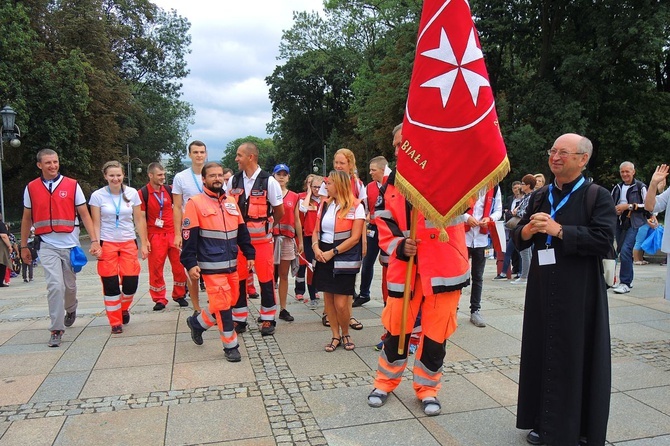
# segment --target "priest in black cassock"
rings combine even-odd
[[[581,173],[592,155],[592,144],[588,139],[576,134],[565,134],[558,138],[549,152],[549,166],[555,177],[554,183],[539,189],[530,200],[529,210],[512,234],[518,251],[533,246],[533,254],[525,298],[517,418],[517,429],[532,429],[526,437],[529,444],[545,444],[553,446],[604,445],[609,413],[611,377],[611,354],[606,285],[603,277],[601,259],[610,253],[615,234],[616,216],[613,202],[607,190],[588,181]]]

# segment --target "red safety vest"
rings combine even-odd
[[[273,235],[280,235],[291,238],[296,238],[295,223],[295,209],[298,205],[299,197],[297,193],[288,190],[286,194],[283,198],[284,210],[284,214],[281,220],[273,226]]]
[[[77,188],[77,184],[76,180],[63,176],[57,187],[50,192],[40,177],[28,183],[28,191],[31,202],[31,209],[33,224],[36,235],[40,235],[54,232],[59,233],[70,233],[74,230],[76,222],[76,212],[75,199]]]
[[[270,242],[272,239],[272,227],[273,221],[272,212],[272,208],[267,198],[267,194],[269,174],[261,170],[254,183],[250,192],[250,196],[246,197],[243,181],[242,172],[235,174],[232,181],[233,189],[228,193],[236,199],[250,234],[251,239],[253,244]]]
[[[300,212],[300,219],[302,226],[303,234],[310,237],[312,235],[317,223],[317,213],[319,205],[319,202],[314,199],[314,195],[313,194],[306,213]],[[299,196],[300,201],[304,200],[307,192],[302,192]]]
[[[345,252],[337,254],[334,258],[334,274],[357,274],[361,268],[362,258],[362,240],[359,240],[354,246]],[[338,211],[336,215],[334,233],[334,246],[337,247],[346,240],[351,237],[352,228],[355,221],[355,212],[357,207],[360,203],[360,200],[356,200],[343,219]],[[325,201],[320,204],[317,214],[317,220],[315,229],[318,233],[319,241],[321,238],[321,222],[324,214],[324,210],[329,205]]]

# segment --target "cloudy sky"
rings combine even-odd
[[[155,4],[166,10],[173,9],[191,22],[192,52],[187,57],[190,74],[183,82],[184,100],[192,104],[195,110],[194,124],[190,128],[191,138],[203,140],[207,144],[210,159],[220,159],[228,142],[249,135],[267,137],[266,125],[271,119],[271,109],[265,77],[271,74],[278,62],[277,57],[282,31],[291,27],[293,11],[322,11],[322,0],[268,0],[239,2],[215,0],[152,0]]]

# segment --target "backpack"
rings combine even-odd
[[[147,185],[144,185],[140,190],[145,207],[145,209],[148,204],[149,196],[149,191]],[[173,199],[172,188],[170,185],[164,184],[166,185],[163,185],[169,194],[171,203],[173,203]],[[145,211],[145,215],[147,219],[148,215]]]

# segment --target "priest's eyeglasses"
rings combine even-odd
[[[551,150],[547,150],[547,154],[551,157],[555,156],[557,153],[560,158],[565,159],[569,156],[572,155],[580,155],[586,153],[584,152],[569,152],[564,150],[550,149]]]

